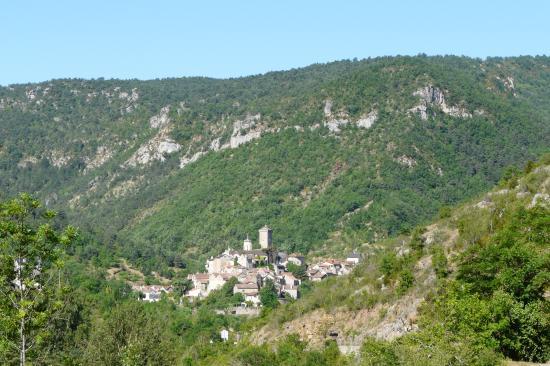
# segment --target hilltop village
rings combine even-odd
[[[253,242],[248,237],[243,241],[242,250],[226,249],[223,253],[206,261],[205,272],[189,274],[188,278],[192,284],[192,288],[186,292],[184,296],[192,301],[207,297],[211,291],[219,289],[232,278],[236,278],[237,282],[234,286],[233,293],[241,293],[244,300],[243,307],[256,307],[261,306],[260,289],[268,283],[273,283],[279,298],[282,302],[286,298],[296,299],[300,296],[299,287],[303,280],[318,282],[330,276],[339,276],[348,274],[361,259],[360,255],[352,252],[345,260],[329,259],[310,265],[306,263],[304,256],[298,253],[288,253],[277,250],[273,243],[273,230],[267,226],[263,226],[259,231],[259,248],[254,246]],[[168,293],[172,291],[171,286],[135,286],[134,290],[142,293],[142,300],[152,302],[160,300],[162,293]],[[296,270],[302,275],[297,277]]]

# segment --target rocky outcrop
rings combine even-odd
[[[537,205],[545,206],[546,207],[550,207],[550,195],[546,193],[536,193],[533,197],[529,205],[527,206],[530,208],[534,207]]]
[[[17,166],[20,168],[25,168],[31,165],[37,164],[39,161],[40,160],[36,157],[32,156],[28,156],[23,158],[17,163]]]
[[[50,163],[50,164],[57,168],[60,168],[65,166],[70,162],[71,158],[70,156],[66,155],[63,151],[59,150],[54,150],[49,153],[48,161],[49,159]]]
[[[221,138],[216,138],[211,142],[209,147],[211,151],[216,151],[220,150],[221,146]]]
[[[367,114],[362,116],[356,123],[358,127],[364,128],[367,129],[371,128],[373,124],[377,121],[378,117],[378,112],[377,110],[373,110]]]
[[[327,99],[323,110],[325,116],[327,120],[324,122],[324,126],[328,128],[330,132],[335,133],[340,133],[340,128],[348,124],[349,120],[347,114],[343,113],[339,113],[335,114],[332,112],[332,108],[333,104],[331,99]]]
[[[260,123],[261,119],[261,114],[247,114],[244,119],[235,121],[233,124],[233,128],[232,133],[228,142],[222,145],[221,144],[221,137],[217,137],[211,141],[206,151],[199,151],[191,155],[189,149],[180,160],[180,168],[183,168],[192,163],[197,161],[201,157],[211,151],[218,151],[228,149],[233,149],[238,147],[253,140],[261,137],[262,133],[267,132],[275,132],[276,130],[264,128],[266,127]]]
[[[115,198],[119,198],[123,197],[132,192],[138,189],[138,187],[142,184],[144,180],[144,176],[138,176],[121,182],[110,189],[110,190],[105,196],[106,199]]]
[[[161,128],[167,126],[170,122],[169,116],[170,106],[166,106],[162,108],[161,109],[159,113],[160,114],[155,115],[150,118],[149,123],[151,128]]]
[[[139,98],[139,95],[137,91],[137,88],[133,88],[130,93],[126,92],[120,92],[118,97],[121,99],[125,100],[130,103],[136,102]]]
[[[313,348],[320,347],[330,338],[335,339],[339,347],[349,347],[354,348],[361,345],[366,337],[372,337],[385,340],[392,340],[419,328],[416,323],[418,308],[425,298],[408,295],[403,297],[390,305],[378,304],[371,308],[352,311],[341,308],[329,312],[323,309],[318,309],[291,321],[283,324],[281,329],[275,329],[265,326],[253,335],[252,342],[259,344],[281,338],[289,334],[298,334],[301,340],[306,341]]]
[[[332,108],[333,104],[332,100],[328,99],[325,102],[324,109],[323,109],[325,117],[330,118],[332,114]]]
[[[514,80],[513,77],[509,76],[504,79],[504,84],[507,89],[512,91],[515,90]]]
[[[411,168],[417,165],[417,164],[416,160],[411,157],[404,155],[403,155],[396,158],[395,161],[401,165]]]
[[[326,120],[323,125],[328,128],[331,133],[338,133],[342,130],[340,129],[351,123],[349,115],[345,112],[341,111],[337,113],[332,112],[333,103],[331,99],[327,99],[324,106],[323,110]],[[368,113],[361,116],[355,123],[358,127],[367,129],[371,128],[374,123],[378,120],[378,110],[373,110]],[[314,129],[317,127],[313,126],[309,129]]]
[[[106,146],[99,146],[96,151],[96,155],[91,158],[85,158],[86,168],[84,169],[84,173],[99,167],[108,161],[113,155],[113,151]]]
[[[126,103],[120,110],[121,114],[130,113],[135,110],[137,106],[137,102],[139,98],[139,96],[138,92],[136,88],[133,88],[130,93],[126,92],[120,92],[118,97]]]
[[[169,116],[170,106],[166,106],[160,109],[160,113],[150,118],[149,123],[151,128],[155,129],[159,129],[158,133],[151,139],[139,147],[137,151],[131,156],[126,163],[127,166],[147,165],[153,161],[165,161],[166,155],[174,153],[180,150],[182,146],[176,142],[170,137],[171,123]]]
[[[220,149],[229,148],[235,148],[243,144],[260,137],[265,128],[261,125],[259,123],[261,116],[260,114],[252,115],[248,114],[243,120],[238,120],[234,122],[233,127],[233,131],[228,144],[224,144]]]
[[[187,155],[181,158],[180,161],[180,168],[183,168],[189,164],[194,162],[198,160],[201,157],[207,153],[205,152],[202,151],[198,152],[189,157]]]
[[[341,127],[346,126],[349,122],[350,121],[344,118],[338,119],[334,118],[325,122],[325,128],[326,126],[329,130],[329,131],[334,133],[338,133],[341,131]]]
[[[502,77],[496,76],[496,79],[500,82],[501,82],[504,87],[506,91],[512,93],[513,96],[517,96],[515,87],[515,83],[514,78],[510,76]]]
[[[171,154],[180,150],[181,146],[172,139],[165,133],[159,133],[154,137],[138,149],[127,162],[127,165],[132,166],[145,165],[155,160],[163,162],[166,159],[165,154]]]
[[[451,106],[447,105],[443,91],[436,87],[429,85],[414,92],[413,95],[420,97],[420,103],[408,110],[414,114],[419,114],[422,120],[428,120],[428,106],[439,108],[444,113],[453,117],[466,118],[472,117],[472,114],[468,112],[465,108],[457,106]]]

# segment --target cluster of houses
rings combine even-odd
[[[352,253],[344,260],[328,259],[318,263],[309,266],[307,272],[307,276],[311,281],[316,282],[320,281],[330,276],[337,276],[346,275],[350,273],[355,265],[358,264],[361,259],[360,254],[356,253]]]
[[[252,241],[248,237],[244,240],[242,250],[227,249],[217,257],[213,257],[207,260],[205,267],[206,272],[190,274],[188,278],[193,282],[193,288],[187,292],[186,296],[192,299],[198,299],[206,297],[212,291],[221,288],[229,279],[234,277],[238,280],[233,289],[233,293],[242,293],[246,305],[259,306],[260,302],[259,292],[269,279],[274,284],[280,298],[289,297],[295,299],[299,297],[299,286],[302,280],[289,271],[290,264],[307,269],[304,274],[312,281],[320,281],[329,276],[347,275],[360,260],[360,255],[355,253],[349,255],[347,259],[342,261],[330,259],[307,267],[304,256],[296,253],[289,254],[275,249],[272,242],[272,229],[266,226],[259,230],[259,249],[254,249]]]
[[[273,232],[269,227],[265,226],[259,229],[259,248],[254,249],[252,241],[248,237],[244,240],[242,250],[234,250],[229,248],[216,257],[212,257],[206,261],[205,272],[187,275],[193,286],[185,295],[190,300],[206,298],[211,291],[219,289],[232,278],[236,278],[238,282],[234,285],[233,293],[241,293],[244,299],[243,305],[247,307],[258,307],[260,303],[260,290],[269,280],[273,283],[280,298],[290,297],[296,300],[299,296],[299,287],[302,279],[296,277],[288,268],[294,265],[305,269],[305,277],[314,282],[320,281],[330,276],[339,276],[348,274],[361,259],[360,254],[352,253],[344,260],[329,259],[307,266],[304,256],[296,253],[289,254],[275,249],[272,240]],[[172,286],[151,285],[153,286],[134,285],[133,290],[140,293],[140,297],[143,301],[154,302],[159,301],[163,294],[172,292]]]

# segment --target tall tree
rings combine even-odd
[[[41,209],[40,203],[28,194],[20,194],[18,197],[0,204],[0,358],[4,363],[15,364],[18,357],[20,366],[25,366],[30,355],[38,355],[37,349],[44,345],[51,333],[53,322],[63,305],[62,297],[66,288],[62,283],[61,268],[63,264],[62,256],[65,249],[76,237],[76,230],[71,226],[62,231],[56,230],[51,223],[56,214],[49,210]]]
[[[273,282],[269,279],[267,279],[264,286],[261,289],[259,294],[261,303],[264,307],[273,309],[273,308],[277,307],[278,303],[278,297],[276,288]]]

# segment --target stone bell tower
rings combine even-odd
[[[259,242],[261,249],[271,249],[272,247],[272,229],[270,229],[266,224],[263,228],[259,229]]]
[[[251,251],[252,249],[252,243],[247,234],[247,236],[243,243],[243,250],[246,251]]]

